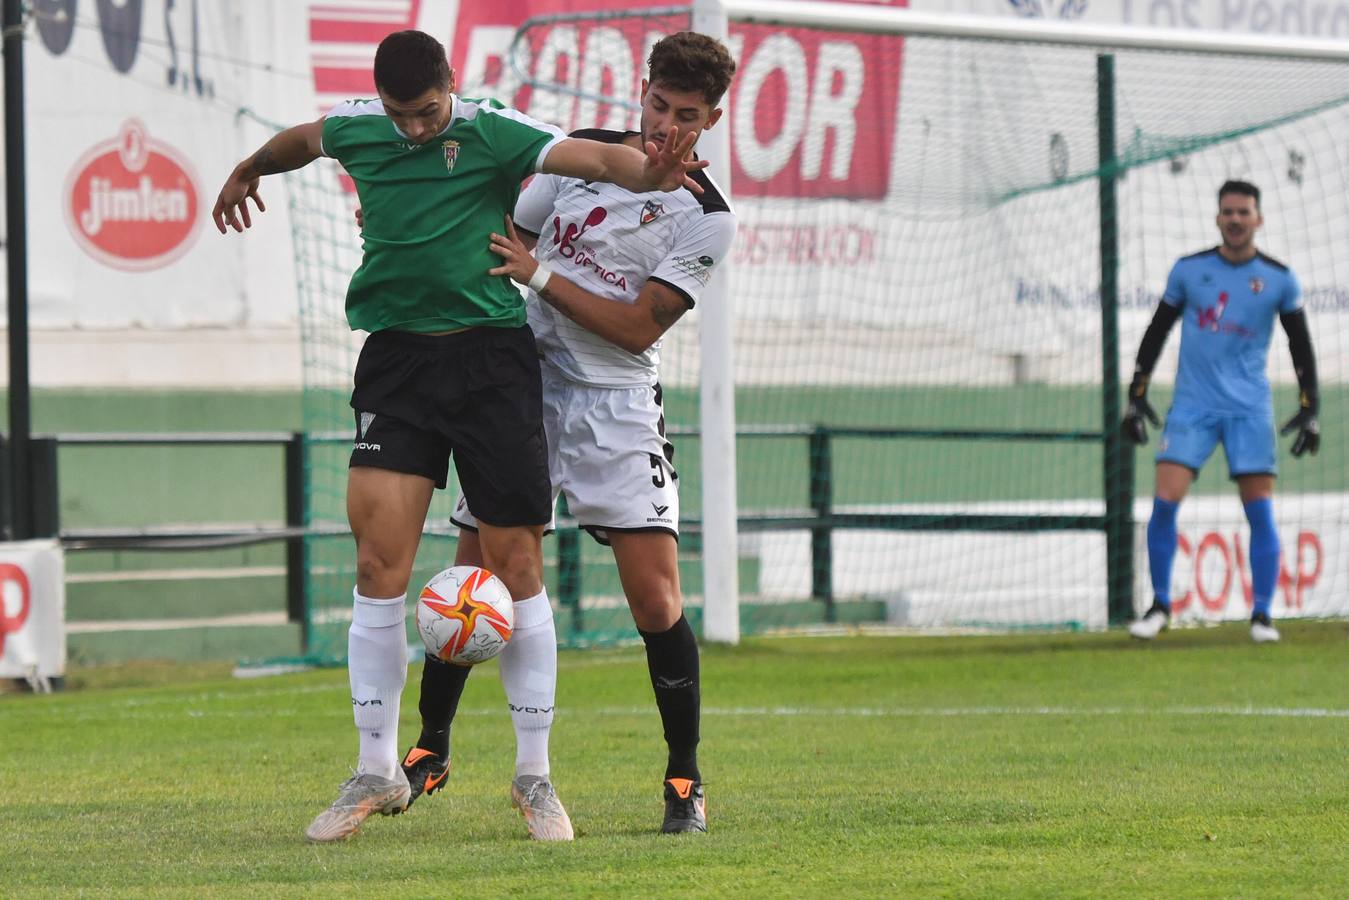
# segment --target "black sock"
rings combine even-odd
[[[699,740],[700,698],[699,669],[699,652],[695,635],[683,615],[669,630],[657,634],[638,630],[646,645],[649,672],[662,720],[669,753],[665,778],[686,778],[700,782],[696,751]]]
[[[416,746],[430,751],[442,758],[449,756],[450,736],[450,727],[465,686],[471,667],[457,666],[427,655],[422,675],[419,706],[422,723],[422,730]]]

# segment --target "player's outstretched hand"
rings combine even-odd
[[[1299,457],[1308,452],[1315,456],[1319,448],[1319,426],[1314,409],[1304,407],[1281,428],[1281,435],[1287,435],[1297,431],[1291,450],[1293,457]]]
[[[645,145],[646,158],[643,167],[643,172],[651,189],[669,192],[685,186],[698,195],[704,191],[690,176],[691,173],[705,168],[709,165],[709,161],[690,159],[692,150],[698,136],[696,131],[691,131],[681,137],[677,126],[672,126],[661,146],[650,140]]]
[[[222,188],[213,209],[212,218],[220,234],[227,234],[227,226],[239,233],[252,225],[247,202],[250,197],[256,205],[259,212],[265,212],[265,205],[258,193],[260,177],[244,178],[235,171],[230,176]]]
[[[216,230],[223,235],[226,226],[242,232],[244,228],[252,228],[252,218],[248,213],[248,197],[258,205],[258,212],[267,212],[267,206],[258,195],[258,185],[262,178],[257,177],[245,178],[235,169],[227,178],[214,207],[209,213],[216,224]]]
[[[1147,428],[1144,420],[1150,421],[1154,427],[1160,427],[1160,421],[1144,394],[1139,393],[1131,396],[1124,415],[1121,428],[1125,439],[1139,445],[1145,445],[1148,440]]]
[[[539,264],[533,257],[528,248],[520,239],[515,230],[510,215],[505,217],[505,235],[494,233],[490,235],[490,250],[502,258],[502,265],[489,270],[489,275],[505,275],[521,285],[527,285]]]

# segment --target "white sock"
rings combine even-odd
[[[405,626],[405,595],[387,599],[366,598],[353,590],[354,601],[352,623],[349,632],[348,665],[354,715],[360,743],[358,772],[392,778],[399,764],[397,744],[401,693],[407,677],[407,646]]]
[[[514,603],[515,628],[500,658],[500,673],[507,697],[517,741],[516,775],[549,775],[548,743],[554,712],[557,666],[557,645],[552,611],[545,589],[535,596]]]

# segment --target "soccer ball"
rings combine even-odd
[[[417,626],[428,654],[448,663],[464,666],[471,666],[497,656],[505,646],[513,631],[513,601],[504,583],[485,569],[471,566],[454,566],[434,576],[421,591],[416,612]]]

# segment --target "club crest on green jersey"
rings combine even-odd
[[[459,152],[460,146],[459,142],[454,140],[442,141],[442,145],[447,172],[452,172]]]

